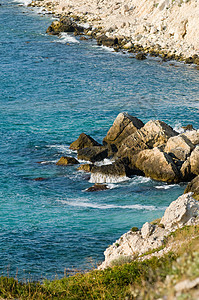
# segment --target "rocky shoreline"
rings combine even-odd
[[[83,2],[79,3],[77,0],[69,1],[65,0],[61,1],[36,0],[31,2],[28,6],[37,7],[43,7],[48,13],[49,11],[61,19],[52,23],[47,32],[51,34],[58,34],[61,32],[72,32],[76,35],[82,35],[82,39],[88,39],[84,36],[88,36],[96,39],[98,44],[113,48],[116,51],[126,51],[133,54],[135,53],[136,58],[141,60],[146,59],[147,54],[154,57],[158,56],[165,60],[170,60],[185,61],[185,63],[199,65],[199,42],[198,38],[199,34],[198,30],[199,26],[199,6],[196,0],[183,1],[177,0],[173,1],[167,0],[163,0],[157,3],[146,0],[139,1],[135,0],[129,0],[124,3],[113,0],[110,3],[105,0],[95,1],[91,3]]]
[[[174,245],[165,246],[165,239],[173,232],[177,229],[186,226],[194,226],[199,224],[199,130],[195,130],[190,124],[182,127],[182,133],[177,133],[174,129],[164,122],[157,120],[151,120],[145,124],[139,119],[126,113],[120,113],[117,117],[103,140],[103,144],[100,144],[91,137],[84,133],[80,134],[79,138],[70,145],[70,149],[77,151],[77,159],[66,157],[62,157],[57,163],[57,165],[64,165],[77,164],[79,160],[84,160],[89,163],[79,165],[78,170],[91,173],[90,182],[95,184],[86,191],[91,192],[102,191],[108,189],[106,184],[126,180],[131,176],[138,175],[149,177],[155,180],[171,183],[190,181],[183,195],[176,200],[172,202],[161,219],[150,223],[146,222],[140,230],[135,226],[128,232],[123,235],[111,246],[104,251],[105,256],[105,260],[99,267],[100,270],[111,266],[119,261],[128,262],[137,259],[147,259],[153,256],[161,256],[170,251]],[[105,159],[110,159],[108,164],[101,163]]]

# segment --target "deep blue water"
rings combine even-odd
[[[0,157],[0,273],[14,277],[17,271],[19,279],[30,277],[38,279],[44,277],[53,278],[56,274],[63,277],[65,269],[87,269],[94,263],[103,261],[103,251],[121,235],[133,226],[141,227],[143,223],[162,216],[166,206],[183,192],[184,185],[173,185],[169,186],[140,177],[134,177],[129,181],[113,185],[111,190],[95,193],[88,193],[84,190],[91,185],[85,175],[77,171],[75,167],[56,167],[55,162],[64,154],[71,154],[68,147],[82,132],[86,132],[99,141],[103,138],[119,112],[125,111],[140,118],[145,122],[151,119],[160,119],[174,126],[185,125],[190,123],[199,129],[199,99],[198,92],[199,82],[197,69],[182,65],[174,67],[156,60],[138,61],[126,55],[113,53],[104,48],[96,46],[95,40],[81,41],[72,37],[61,38],[46,35],[45,31],[52,21],[52,16],[38,14],[37,10],[30,9],[10,0],[3,0],[0,9],[0,126],[1,134]],[[33,181],[37,177],[45,177],[46,181]],[[37,161],[50,161],[50,164],[38,164]]]

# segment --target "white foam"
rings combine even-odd
[[[91,173],[91,176],[89,182],[92,183],[116,183],[126,181],[130,179],[129,177],[123,176],[106,175],[101,173]]]
[[[182,129],[182,124],[179,122],[177,122],[174,127],[173,129],[177,132],[179,133],[183,133],[184,131],[183,127]]]
[[[176,184],[172,184],[170,185],[165,185],[155,186],[156,189],[165,189],[166,190],[174,187],[178,185]]]
[[[132,178],[131,179],[130,185],[131,184],[132,185],[137,184],[135,185],[140,184],[146,183],[152,181],[150,177],[136,176]]]
[[[124,209],[141,210],[151,210],[149,211],[156,210],[160,210],[160,208],[154,207],[156,206],[140,205],[141,204],[128,205],[120,206],[122,205],[104,204],[100,204],[83,201],[73,201],[63,200],[59,200],[62,204],[66,204],[70,206],[79,207],[89,208],[100,209]],[[161,210],[164,209],[166,208],[161,208]]]
[[[57,144],[53,145],[46,145],[46,147],[58,150],[59,152],[67,154],[76,153],[76,151],[69,149],[69,146],[65,145],[60,145]]]
[[[57,163],[58,160],[53,160],[51,161],[44,161],[38,162],[41,164],[46,164]]]
[[[110,165],[116,160],[113,160],[105,158],[104,160],[97,162],[95,162],[96,167],[97,166]]]
[[[79,43],[79,41],[73,36],[67,34],[67,33],[64,32],[59,34],[59,38],[57,41],[57,39],[53,42],[59,42],[63,44],[70,43]]]
[[[32,2],[32,0],[13,0],[13,2],[19,3],[26,6]]]

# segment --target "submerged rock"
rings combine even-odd
[[[63,166],[70,165],[79,164],[79,163],[74,157],[62,156],[56,164],[57,165]]]
[[[184,192],[185,194],[191,192],[193,193],[193,197],[197,200],[199,200],[199,175],[193,179],[187,186]]]
[[[103,184],[94,184],[94,185],[87,189],[86,191],[88,192],[92,192],[101,191],[109,189],[107,185]]]
[[[108,151],[107,147],[101,146],[94,146],[92,147],[88,147],[81,149],[78,150],[78,159],[82,160],[89,161],[93,162],[100,161],[108,157]]]
[[[77,150],[82,149],[87,147],[100,146],[100,144],[91,137],[88,135],[84,133],[81,133],[77,140],[72,143],[69,148],[73,150]]]
[[[141,120],[126,113],[120,113],[115,120],[112,126],[109,130],[106,136],[103,140],[103,143],[104,145],[109,144],[113,144],[118,148],[119,148],[125,138],[132,134],[139,129],[144,126],[144,124]]]
[[[42,181],[47,179],[42,177],[38,177],[33,179],[35,181]]]

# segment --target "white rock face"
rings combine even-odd
[[[165,228],[166,229],[170,230],[179,228],[187,224],[190,220],[198,217],[199,215],[199,202],[195,200],[192,196],[192,193],[187,193],[187,194],[180,196],[177,200],[172,202],[168,208],[166,210],[164,215],[161,220],[161,224],[163,224]]]
[[[153,225],[147,222],[142,226],[141,230],[134,232],[130,231],[121,236],[119,239],[104,252],[105,257],[105,261],[99,266],[99,269],[103,269],[111,265],[113,261],[118,259],[121,256],[131,257],[133,259],[136,255],[140,256],[148,251],[161,247],[164,243],[164,239],[171,232],[186,225],[193,225],[199,223],[199,202],[192,197],[192,193],[188,193],[181,196],[170,204],[160,222],[160,225]]]
[[[182,53],[186,58],[194,54],[199,54],[199,0],[193,0],[186,1],[176,0],[175,1],[169,0],[123,0],[94,0],[90,1],[84,0],[41,0],[36,2],[35,5],[44,6],[49,10],[59,14],[70,12],[79,16],[83,16],[93,27],[113,28],[114,29],[111,33],[112,36],[118,36],[131,37],[132,44],[139,42],[143,45],[148,45],[152,47],[155,45],[159,45],[168,52],[174,53],[179,55]]]

